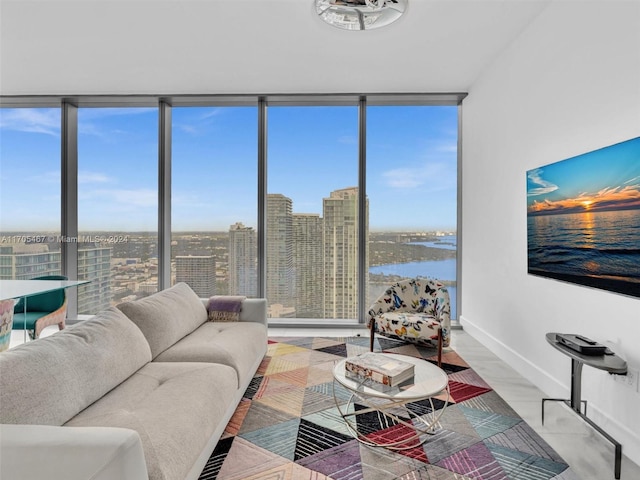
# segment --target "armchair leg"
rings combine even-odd
[[[437,363],[439,368],[440,367],[441,369],[442,361],[442,354],[443,342],[442,329],[438,329],[438,358]]]
[[[369,325],[370,331],[370,352],[373,352],[374,344],[374,335],[375,333],[374,322],[372,321],[371,320]]]

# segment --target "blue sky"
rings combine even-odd
[[[369,107],[367,111],[367,190],[370,203],[370,230],[454,230],[456,225],[457,107]],[[226,230],[237,221],[256,227],[257,181],[257,110],[252,107],[222,108],[173,108],[172,169],[172,230]],[[79,230],[145,231],[157,229],[157,110],[136,108],[80,108],[79,113],[78,153],[79,157]],[[334,190],[358,185],[357,107],[269,107],[268,112],[268,193],[282,193],[292,199],[294,213],[322,213],[322,199]],[[1,230],[59,230],[60,206],[60,112],[56,109],[0,109],[0,174]]]
[[[527,175],[528,212],[536,215],[566,213],[578,213],[611,210],[640,208],[640,137],[590,152],[529,171]]]

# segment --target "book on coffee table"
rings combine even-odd
[[[345,375],[354,379],[370,380],[380,384],[392,387],[396,386],[406,381],[414,376],[414,364],[400,360],[392,358],[388,355],[382,355],[370,352],[347,358],[345,362]]]

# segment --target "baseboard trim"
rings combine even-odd
[[[565,385],[560,381],[499,340],[484,329],[466,317],[460,315],[460,323],[465,331],[534,385],[550,397],[563,398],[569,398],[570,394],[569,385]],[[634,432],[602,411],[596,404],[589,402],[589,418],[599,425],[603,426],[608,433],[623,445],[622,454],[640,466],[640,440]]]

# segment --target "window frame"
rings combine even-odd
[[[212,107],[237,106],[256,106],[258,118],[257,190],[258,194],[257,250],[258,260],[258,297],[264,297],[266,286],[266,238],[265,231],[267,187],[267,118],[269,106],[334,106],[349,105],[358,107],[358,169],[359,193],[358,204],[361,212],[366,206],[366,106],[432,106],[445,105],[458,107],[458,172],[457,233],[460,239],[462,227],[461,193],[462,187],[462,101],[467,95],[466,91],[445,93],[301,94],[232,95],[98,95],[62,96],[51,95],[0,96],[0,108],[37,108],[52,107],[61,109],[61,227],[63,236],[77,238],[78,232],[77,136],[78,132],[77,108],[82,107],[159,107],[158,149],[158,291],[170,287],[171,265],[171,112],[172,106],[208,106]],[[64,242],[62,249],[62,273],[73,279],[77,276],[77,244]],[[365,276],[361,273],[367,270],[365,254],[367,239],[359,234],[359,291],[364,292]],[[365,294],[358,297],[358,324],[366,323]],[[461,312],[461,262],[457,261],[457,293],[458,317]],[[77,299],[73,293],[69,301],[69,315],[71,319],[77,317]],[[359,215],[359,232],[365,231],[365,215]],[[308,323],[293,323],[287,326],[315,326]],[[462,246],[458,241],[457,254],[461,258]],[[279,322],[271,322],[271,326],[277,326]],[[458,319],[452,319],[453,324],[458,324]],[[322,322],[323,327],[331,322]]]

